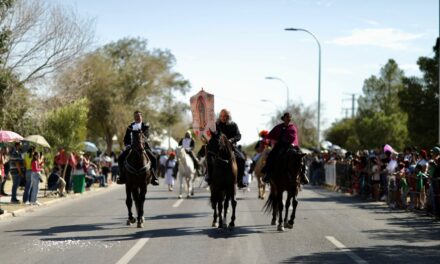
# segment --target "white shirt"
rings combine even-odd
[[[182,143],[182,147],[187,150],[191,150],[191,143],[192,139],[190,138],[183,138]]]
[[[132,127],[133,130],[141,130],[142,126],[142,122],[138,123],[134,123]]]

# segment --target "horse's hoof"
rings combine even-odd
[[[215,222],[213,222],[212,225],[212,227],[217,227],[217,223]]]
[[[178,199],[182,199],[182,195],[180,195],[179,194]]]
[[[142,223],[138,223],[137,226],[137,228],[143,228],[144,226],[144,224]]]
[[[284,231],[284,227],[280,224],[279,226],[278,224],[277,231]]]
[[[227,228],[227,224],[225,223],[222,224],[222,229],[226,230]]]
[[[130,220],[127,220],[126,224],[127,226],[131,226],[132,224]]]
[[[191,196],[194,196],[194,191],[192,191],[191,194]]]
[[[276,221],[277,220],[273,219],[272,218],[271,225],[276,225]]]
[[[134,218],[132,218],[129,220],[131,224],[132,224],[136,223],[136,219]]]
[[[186,198],[188,199],[192,196],[189,195],[188,194]]]

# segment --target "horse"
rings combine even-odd
[[[266,161],[271,149],[267,147],[261,152],[261,153],[255,164],[254,173],[256,177],[258,185],[258,198],[263,200],[265,196],[266,192],[266,183],[264,183],[262,179],[263,179],[265,175],[262,171],[262,170],[266,163]]]
[[[218,132],[212,132],[212,136],[207,145],[208,173],[210,180],[210,187],[211,195],[210,200],[213,211],[214,209],[212,227],[217,227],[217,216],[218,218],[218,228],[226,229],[228,227],[225,222],[227,218],[228,207],[230,201],[232,206],[232,212],[231,221],[228,226],[231,230],[235,227],[236,211],[237,202],[235,197],[236,193],[237,173],[237,166],[234,155],[233,148],[231,144],[225,135]]]
[[[303,158],[306,154],[299,153],[292,148],[289,148],[286,153],[277,159],[273,167],[272,177],[270,179],[270,185],[271,189],[269,197],[264,206],[265,212],[272,212],[272,218],[271,225],[276,225],[277,215],[278,213],[278,223],[277,230],[282,232],[286,228],[292,229],[294,224],[295,215],[298,202],[296,198],[300,187],[298,176],[301,170],[303,163]],[[287,191],[287,197],[285,203],[285,216],[283,221],[283,193]],[[289,220],[288,217],[289,208],[292,203],[293,210]]]
[[[127,179],[125,187],[126,193],[126,204],[128,211],[128,216],[127,225],[134,224],[136,221],[131,210],[133,201],[134,199],[137,213],[137,227],[141,229],[144,225],[144,217],[143,219],[145,198],[147,191],[147,186],[150,182],[152,177],[150,170],[151,162],[144,150],[144,142],[145,138],[143,133],[140,131],[132,131],[132,146],[128,155],[124,163],[124,171]]]
[[[196,172],[193,161],[189,155],[183,147],[179,146],[176,150],[176,156],[178,163],[179,184],[180,186],[179,194],[178,198],[181,199],[183,190],[184,181],[185,179],[187,194],[187,198],[189,198],[194,195],[194,189],[193,184],[195,180],[195,176]]]

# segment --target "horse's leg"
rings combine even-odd
[[[291,206],[291,201],[292,197],[290,191],[287,196],[286,203],[284,208],[285,208],[284,225],[284,227],[288,227],[288,222],[287,224],[288,219],[288,215],[290,204]]]
[[[131,192],[130,188],[128,184],[125,185],[126,197],[126,204],[128,211],[128,216],[127,225],[130,225],[135,222],[135,218],[133,217],[132,208],[133,201],[131,196]]]
[[[132,189],[132,194],[135,206],[136,207],[137,217],[138,223],[139,221],[139,213],[140,215],[139,208],[139,194],[140,196],[139,191],[139,187],[138,189],[137,187]]]
[[[282,192],[279,192],[277,196],[278,214],[278,228],[277,226],[278,231],[284,231],[282,213],[283,215],[283,207]]]
[[[292,203],[292,207],[293,207],[291,216],[289,222],[288,221],[289,226],[287,227],[292,228],[293,228],[295,216],[296,216],[296,210],[298,203],[298,202],[295,195],[293,193],[292,200],[293,200]]]
[[[226,224],[227,220],[227,217],[229,205],[229,201],[230,199],[229,195],[226,195],[225,199],[224,200],[224,209],[223,207],[224,213],[224,218],[223,216],[224,224],[224,228],[228,227],[227,226]]]
[[[179,182],[179,194],[178,198],[180,199],[182,198],[183,188],[183,174],[180,172],[178,172]]]
[[[217,201],[218,213],[219,223],[218,228],[224,228],[223,225],[224,225],[223,220],[223,215],[222,217],[223,209],[223,203],[222,199],[218,199]]]
[[[185,178],[186,182],[187,192],[187,198],[190,198],[191,188],[191,187],[190,184],[191,186],[190,180],[191,182],[190,175],[187,175]]]
[[[234,193],[231,197],[231,201],[232,211],[231,221],[229,225],[230,229],[231,228],[235,227],[236,211],[236,207],[237,203]]]
[[[144,212],[144,208],[145,198],[147,190],[146,191],[147,185],[143,185],[140,187],[139,202],[138,201],[139,205],[138,204],[139,210],[138,219],[138,223],[137,227],[140,228],[144,227],[144,216],[143,218]]]
[[[196,172],[190,174],[189,182],[190,190],[190,195],[193,196],[194,196],[194,187],[195,177],[195,173]]]
[[[212,205],[213,211],[214,209],[213,220],[212,227],[217,227],[217,205],[218,204],[214,203]]]
[[[272,189],[270,195],[269,199],[272,199],[272,205],[271,203],[272,209],[272,216],[271,225],[276,225],[276,221],[277,217],[278,207],[276,195],[273,192],[272,194]]]

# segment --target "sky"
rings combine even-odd
[[[269,129],[268,122],[275,111],[285,109],[288,88],[290,102],[317,106],[318,90],[318,46],[312,36],[304,32],[284,31],[287,27],[303,28],[313,33],[320,41],[322,52],[321,103],[321,131],[325,130],[335,121],[344,117],[347,113],[342,109],[351,107],[351,95],[361,96],[364,79],[379,74],[380,68],[392,57],[407,74],[421,76],[416,63],[420,56],[433,57],[433,47],[439,31],[439,0],[224,0],[220,1],[184,0],[163,0],[159,1],[141,0],[50,0],[75,8],[81,17],[95,19],[96,47],[126,37],[139,37],[148,39],[149,48],[169,49],[176,58],[175,70],[191,82],[191,90],[184,96],[176,95],[180,100],[189,103],[189,98],[202,88],[215,95],[215,110],[229,109],[242,134],[241,144],[248,144],[258,140],[258,130]],[[268,76],[280,78],[284,82],[264,79]]]

